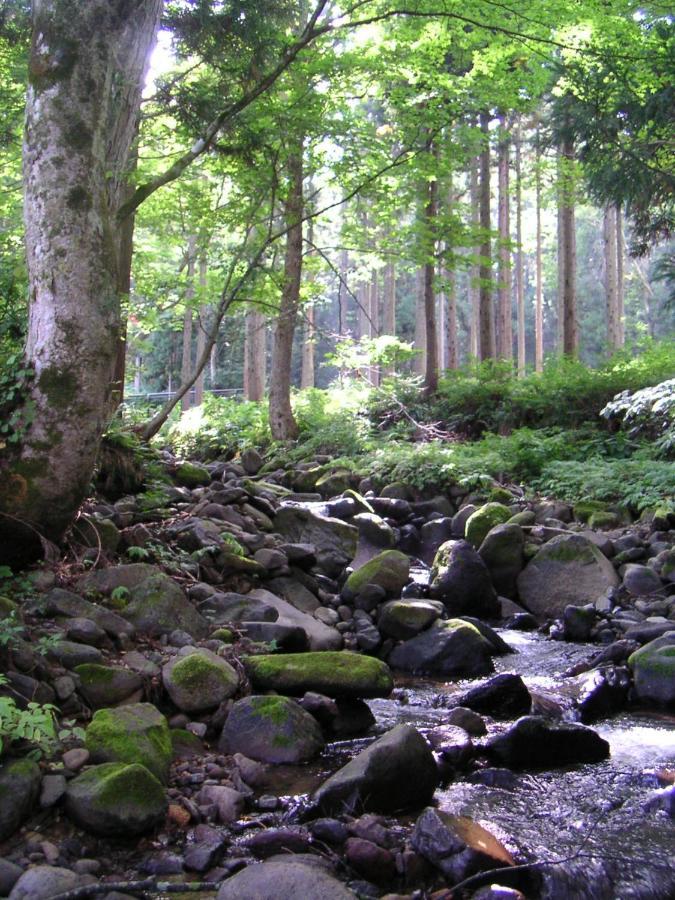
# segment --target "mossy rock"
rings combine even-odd
[[[507,524],[515,524],[521,526],[530,526],[535,524],[536,514],[531,510],[524,510],[518,513],[517,513],[507,520]]]
[[[131,836],[145,833],[160,824],[164,818],[167,807],[166,797],[161,782],[143,765],[120,762],[111,762],[89,768],[69,783],[65,797],[65,809],[68,816],[80,827],[93,834],[103,836]]]
[[[445,608],[441,602],[424,600],[414,601],[394,600],[381,605],[377,628],[384,634],[398,640],[405,640],[414,636],[427,628],[443,614]]]
[[[380,498],[397,499],[409,501],[413,499],[414,493],[410,486],[402,482],[393,482],[384,486],[380,492]]]
[[[596,513],[603,513],[607,511],[607,505],[601,502],[590,500],[580,501],[574,505],[573,510],[574,516],[579,522],[588,523],[592,515]]]
[[[593,512],[588,519],[588,524],[591,529],[609,529],[621,526],[621,518],[617,513],[607,510]]]
[[[34,761],[26,759],[10,760],[0,767],[0,842],[12,835],[23,823],[29,815],[39,795],[41,779],[41,773],[38,766]]]
[[[171,729],[170,733],[172,748],[173,760],[186,759],[202,756],[205,752],[203,744],[199,737],[191,732],[184,729]]]
[[[500,486],[496,486],[489,490],[488,495],[488,501],[508,505],[514,503],[514,496],[507,489]]]
[[[108,596],[118,588],[125,588],[131,590],[154,575],[160,574],[160,570],[156,566],[146,563],[132,563],[108,567],[91,572],[79,578],[76,584],[77,590],[85,593]],[[88,615],[85,613],[79,612],[68,614]]]
[[[356,597],[366,585],[371,584],[380,586],[391,596],[400,596],[401,591],[410,579],[410,561],[408,556],[396,550],[386,550],[377,555],[350,574],[345,585],[346,595]]]
[[[354,500],[357,505],[358,512],[364,512],[374,514],[374,509],[367,499],[361,495],[358,491],[350,488],[343,493],[345,497]]]
[[[671,707],[675,707],[675,631],[667,633],[643,646],[628,657],[628,664],[633,673],[635,694],[639,700]]]
[[[336,698],[371,698],[388,696],[393,688],[393,680],[388,666],[380,660],[348,651],[322,651],[290,654],[250,656],[244,659],[245,668],[254,688],[261,691],[274,690],[282,694],[301,695],[308,691],[312,691]]]
[[[254,760],[275,764],[306,762],[318,754],[324,745],[323,737],[317,721],[295,701],[282,696],[249,696],[235,703],[226,720],[221,739],[221,748],[232,754],[239,752]]]
[[[114,553],[118,548],[121,538],[120,532],[116,525],[110,520],[94,516],[83,516],[73,527],[73,532],[76,540],[89,547],[100,548],[106,553]]]
[[[208,623],[192,605],[176,582],[163,573],[157,573],[130,590],[130,601],[124,611],[124,617],[140,631],[153,636],[168,634],[177,629],[183,630],[196,638],[204,638],[208,633]]]
[[[478,508],[467,520],[465,530],[465,537],[477,550],[490,530],[498,525],[506,523],[511,517],[511,512],[508,507],[501,503],[495,502],[490,502]]]
[[[337,470],[327,472],[319,477],[315,484],[316,489],[323,497],[332,497],[336,495],[341,494],[351,487],[353,475],[349,470]]]
[[[174,479],[178,485],[191,489],[201,486],[208,486],[211,482],[211,477],[209,472],[205,467],[189,462],[182,462],[176,469],[174,473]]]
[[[211,638],[222,642],[226,644],[231,644],[236,641],[236,637],[234,633],[231,629],[224,627],[217,628],[212,634]]]
[[[239,679],[236,671],[224,660],[212,652],[202,648],[185,648],[185,651],[169,662],[162,668],[162,678],[164,686],[175,705],[182,711],[190,713],[199,713],[215,708],[222,702],[235,694],[239,686]]]
[[[74,671],[80,680],[80,690],[91,707],[95,709],[111,706],[121,702],[140,689],[143,683],[139,675],[127,669],[115,666],[109,666],[93,663],[76,666]]]
[[[18,605],[10,599],[4,596],[0,596],[0,620],[11,618],[13,616],[18,621],[20,621],[20,611]]]
[[[91,755],[92,761],[97,763],[110,762],[137,763],[144,766],[162,782],[167,782],[172,755],[172,745],[167,720],[152,704],[140,703],[112,709],[105,709],[97,711],[86,731],[85,744]]]

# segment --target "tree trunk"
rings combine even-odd
[[[204,353],[207,340],[207,328],[206,324],[208,313],[208,306],[204,301],[206,296],[207,278],[207,258],[205,253],[201,254],[199,264],[199,286],[200,300],[199,313],[197,325],[196,348],[196,358],[200,359]],[[205,366],[200,372],[195,382],[195,406],[201,406],[203,402],[204,392],[204,380]],[[182,381],[186,379],[182,374]]]
[[[535,289],[536,293],[535,302],[535,368],[538,373],[543,371],[544,348],[543,343],[543,280],[542,255],[541,177],[539,133],[537,129],[537,146],[535,167],[536,187],[536,282]]]
[[[264,315],[258,310],[252,308],[246,313],[244,367],[244,396],[246,400],[259,402],[263,399],[265,391],[266,369],[266,323]]]
[[[518,373],[521,378],[525,375],[526,363],[525,321],[524,286],[524,265],[522,225],[522,145],[521,124],[519,115],[516,130],[516,241],[517,246],[516,253],[516,298],[518,329],[517,339],[518,345]]]
[[[479,282],[480,274],[480,265],[473,264],[470,268],[469,275],[469,289],[468,294],[470,314],[470,355],[476,359],[480,358],[480,346],[479,342],[480,326],[480,316],[479,312],[480,298]],[[470,220],[472,229],[476,234],[480,223],[480,205],[479,182],[478,178],[479,158],[473,157],[470,164],[470,197],[471,215]]]
[[[562,354],[564,350],[564,294],[565,272],[564,227],[563,209],[564,205],[564,190],[563,186],[564,178],[563,174],[564,168],[562,150],[559,148],[557,156],[557,176],[556,183],[557,205],[557,329],[556,340],[558,353]]]
[[[296,150],[289,158],[287,165],[289,184],[285,213],[288,230],[286,241],[284,268],[284,278],[278,317],[275,330],[272,360],[272,373],[269,395],[270,430],[274,439],[282,441],[292,440],[297,437],[298,431],[291,407],[290,395],[293,342],[299,305],[302,268],[303,233],[302,220],[304,206],[303,193],[303,140],[301,139]]]
[[[576,245],[575,222],[575,190],[573,166],[574,158],[574,149],[571,141],[566,140],[563,145],[564,170],[563,175],[563,200],[561,221],[563,234],[563,243],[562,247],[564,271],[562,301],[563,299],[563,353],[570,356],[576,356],[578,349],[578,330],[576,316]]]
[[[396,282],[395,265],[392,260],[385,265],[384,273],[382,323],[382,333],[386,335],[396,335]],[[388,366],[382,369],[382,377],[392,377],[395,373],[395,366]]]
[[[443,360],[443,368],[455,370],[459,367],[459,354],[457,320],[457,300],[456,275],[454,270],[445,270],[443,274],[446,285],[445,292],[445,352]]]
[[[482,231],[482,236],[480,248],[479,284],[479,339],[478,343],[479,359],[484,360],[494,356],[494,339],[492,297],[492,267],[490,230],[491,226],[490,205],[490,149],[489,130],[490,114],[484,111],[480,117],[480,123],[483,141],[483,148],[480,155],[480,193],[479,197],[480,215],[479,223]]]
[[[413,370],[415,374],[422,376],[426,370],[426,336],[425,313],[425,279],[423,267],[418,267],[415,276],[415,317],[414,348],[418,351],[413,361]]]
[[[11,522],[11,540],[18,539],[15,519],[25,521],[53,540],[60,540],[88,490],[110,402],[112,377],[121,333],[119,281],[120,233],[116,218],[128,174],[147,62],[158,24],[161,0],[95,0],[79,5],[77,17],[69,0],[45,0],[33,6],[33,41],[30,55],[24,151],[25,219],[30,302],[26,362],[35,373],[25,408],[31,419],[16,456],[3,459],[0,471],[0,504],[4,523]]]
[[[608,346],[611,353],[615,352],[621,345],[621,334],[618,295],[617,264],[617,239],[616,208],[614,204],[607,204],[604,211],[603,222],[604,255],[605,269],[605,283],[607,338]]]
[[[511,252],[509,246],[510,234],[509,162],[510,152],[508,136],[505,131],[505,121],[502,115],[500,119],[501,137],[498,154],[498,179],[499,193],[498,206],[499,262],[498,315],[497,354],[499,358],[509,360],[513,359],[513,351],[511,281]]]
[[[338,332],[340,336],[345,336],[347,332],[347,306],[348,292],[347,273],[349,265],[348,250],[342,249],[340,256],[338,294]]]
[[[193,313],[193,303],[195,292],[194,281],[196,236],[192,235],[188,238],[186,283],[185,292],[185,306],[183,326],[181,367],[181,382],[186,381],[192,370]],[[186,392],[181,402],[181,408],[184,413],[191,408],[191,394]]]
[[[309,305],[306,309],[305,330],[302,354],[301,388],[313,388],[315,384],[315,309],[313,305]]]
[[[621,206],[617,204],[616,211],[616,245],[617,267],[617,300],[619,323],[619,346],[623,348],[625,341],[625,311],[624,307],[625,295],[624,266],[623,214]]]

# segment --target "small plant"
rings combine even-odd
[[[16,611],[12,610],[8,616],[0,620],[0,647],[9,648],[16,645],[23,634],[24,630],[22,623],[20,623],[17,617]]]
[[[111,593],[111,599],[115,604],[126,605],[129,599],[130,594],[129,589],[123,586],[117,586]]]
[[[40,637],[36,643],[36,649],[39,654],[43,656],[47,655],[56,648],[62,639],[61,635],[57,634],[50,635],[45,635]]]
[[[56,721],[55,716],[56,708],[51,704],[40,704],[36,702],[29,702],[24,710],[20,709],[12,697],[0,696],[0,754],[4,753],[13,742],[26,741],[35,747],[28,755],[38,758],[53,752],[57,744]],[[0,674],[0,687],[8,682],[5,676]]]
[[[144,547],[138,546],[132,546],[127,549],[126,553],[129,559],[133,561],[144,561],[150,558],[150,552]]]

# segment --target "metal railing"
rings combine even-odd
[[[177,391],[164,391],[160,392],[140,393],[129,393],[124,396],[124,403],[131,404],[139,404],[144,403],[160,405],[166,402],[176,396]],[[243,398],[243,389],[237,388],[232,389],[207,389],[203,393],[217,396],[239,398]],[[193,387],[189,393],[191,403],[194,404],[196,399],[196,389]]]

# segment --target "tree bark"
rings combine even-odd
[[[511,252],[509,247],[510,235],[509,159],[510,151],[508,136],[505,131],[505,119],[501,115],[500,120],[501,138],[498,151],[498,184],[499,190],[498,207],[499,263],[498,311],[497,356],[502,359],[510,361],[513,357],[513,349],[511,283]]]
[[[480,265],[473,264],[470,268],[468,281],[469,285],[470,331],[470,355],[476,359],[480,358],[480,346],[479,342],[480,326],[480,316],[479,312],[480,300],[479,280],[480,276]],[[479,164],[479,157],[473,157],[470,164],[470,199],[471,213],[470,220],[472,228],[476,234],[480,224]]]
[[[557,326],[556,341],[559,355],[564,352],[564,294],[565,272],[564,229],[563,209],[564,205],[563,170],[564,172],[562,149],[559,147],[557,155],[557,174],[556,183],[557,205]]]
[[[309,305],[306,309],[305,330],[302,357],[301,386],[304,389],[315,387],[315,309],[313,305]]]
[[[270,429],[274,440],[286,441],[295,439],[298,433],[297,424],[293,415],[290,398],[293,342],[299,306],[302,269],[303,232],[302,221],[304,207],[303,188],[303,139],[289,157],[287,165],[289,184],[285,213],[288,230],[287,234],[284,265],[284,277],[279,312],[275,329],[272,359],[272,375],[269,394]]]
[[[374,339],[380,335],[379,288],[377,270],[373,269],[371,272],[371,279],[368,294],[369,299],[370,337]],[[380,369],[376,364],[370,367],[369,378],[372,386],[377,387],[380,382]]]
[[[192,370],[193,315],[193,302],[195,293],[194,282],[196,235],[191,235],[188,240],[187,257],[187,265],[185,295],[185,306],[183,326],[181,366],[181,382],[186,381]],[[191,408],[191,393],[186,393],[180,402],[183,413]]]
[[[616,246],[617,268],[617,300],[619,323],[619,346],[623,348],[625,341],[625,310],[624,306],[625,300],[624,242],[623,237],[623,217],[621,205],[617,205],[616,210]]]
[[[607,341],[610,352],[615,352],[621,345],[621,333],[618,294],[617,265],[617,237],[616,208],[614,204],[607,204],[604,210],[603,221],[605,276],[606,317],[607,327]]]
[[[492,301],[492,264],[490,230],[491,226],[490,205],[490,151],[489,128],[490,116],[488,112],[483,112],[479,118],[483,141],[483,148],[480,155],[480,180],[479,211],[482,236],[480,248],[479,284],[479,327],[478,354],[480,360],[492,358],[495,352]]]
[[[425,313],[425,282],[424,267],[418,267],[415,276],[415,317],[414,348],[418,351],[413,361],[413,370],[415,374],[422,376],[426,370],[426,336]]]
[[[543,283],[542,250],[541,179],[541,158],[539,143],[539,133],[537,129],[537,144],[535,168],[536,186],[536,273],[535,278],[536,284],[535,289],[536,293],[535,300],[535,368],[538,373],[543,371],[544,348],[543,341]]]
[[[515,156],[516,176],[516,298],[518,329],[517,339],[518,353],[518,373],[521,378],[525,375],[526,363],[525,320],[524,285],[524,265],[522,223],[522,140],[520,116],[519,115],[516,130],[516,152]]]
[[[563,237],[562,248],[564,269],[563,274],[562,310],[563,314],[563,354],[576,357],[578,350],[578,330],[576,314],[576,245],[575,222],[575,189],[573,168],[574,158],[574,148],[571,140],[565,140],[562,150],[564,164],[563,175],[563,189],[561,219]]]
[[[208,313],[208,306],[204,301],[206,296],[207,278],[207,259],[206,254],[202,252],[199,262],[199,288],[200,300],[198,320],[197,325],[196,348],[196,358],[200,359],[204,353],[207,340],[207,328],[206,324]],[[195,406],[201,406],[203,402],[204,394],[205,367],[203,367],[198,376],[195,382]],[[186,378],[182,376],[183,382]]]
[[[266,374],[266,323],[264,315],[258,309],[250,308],[246,315],[244,365],[244,396],[246,400],[259,402],[264,398]]]
[[[383,300],[382,333],[386,335],[396,335],[396,280],[395,265],[392,260],[386,264],[384,271]],[[392,377],[395,373],[395,366],[389,366],[382,369],[382,373],[383,377]]]
[[[112,378],[121,334],[120,283],[121,236],[115,223],[133,157],[132,144],[137,128],[141,94],[147,63],[158,25],[161,0],[96,0],[78,5],[75,16],[71,0],[44,0],[33,5],[33,35],[30,55],[24,150],[25,218],[30,303],[26,361],[35,373],[26,408],[33,415],[16,456],[4,458],[0,472],[0,507],[4,524],[22,519],[54,541],[61,539],[88,489],[110,403]]]

